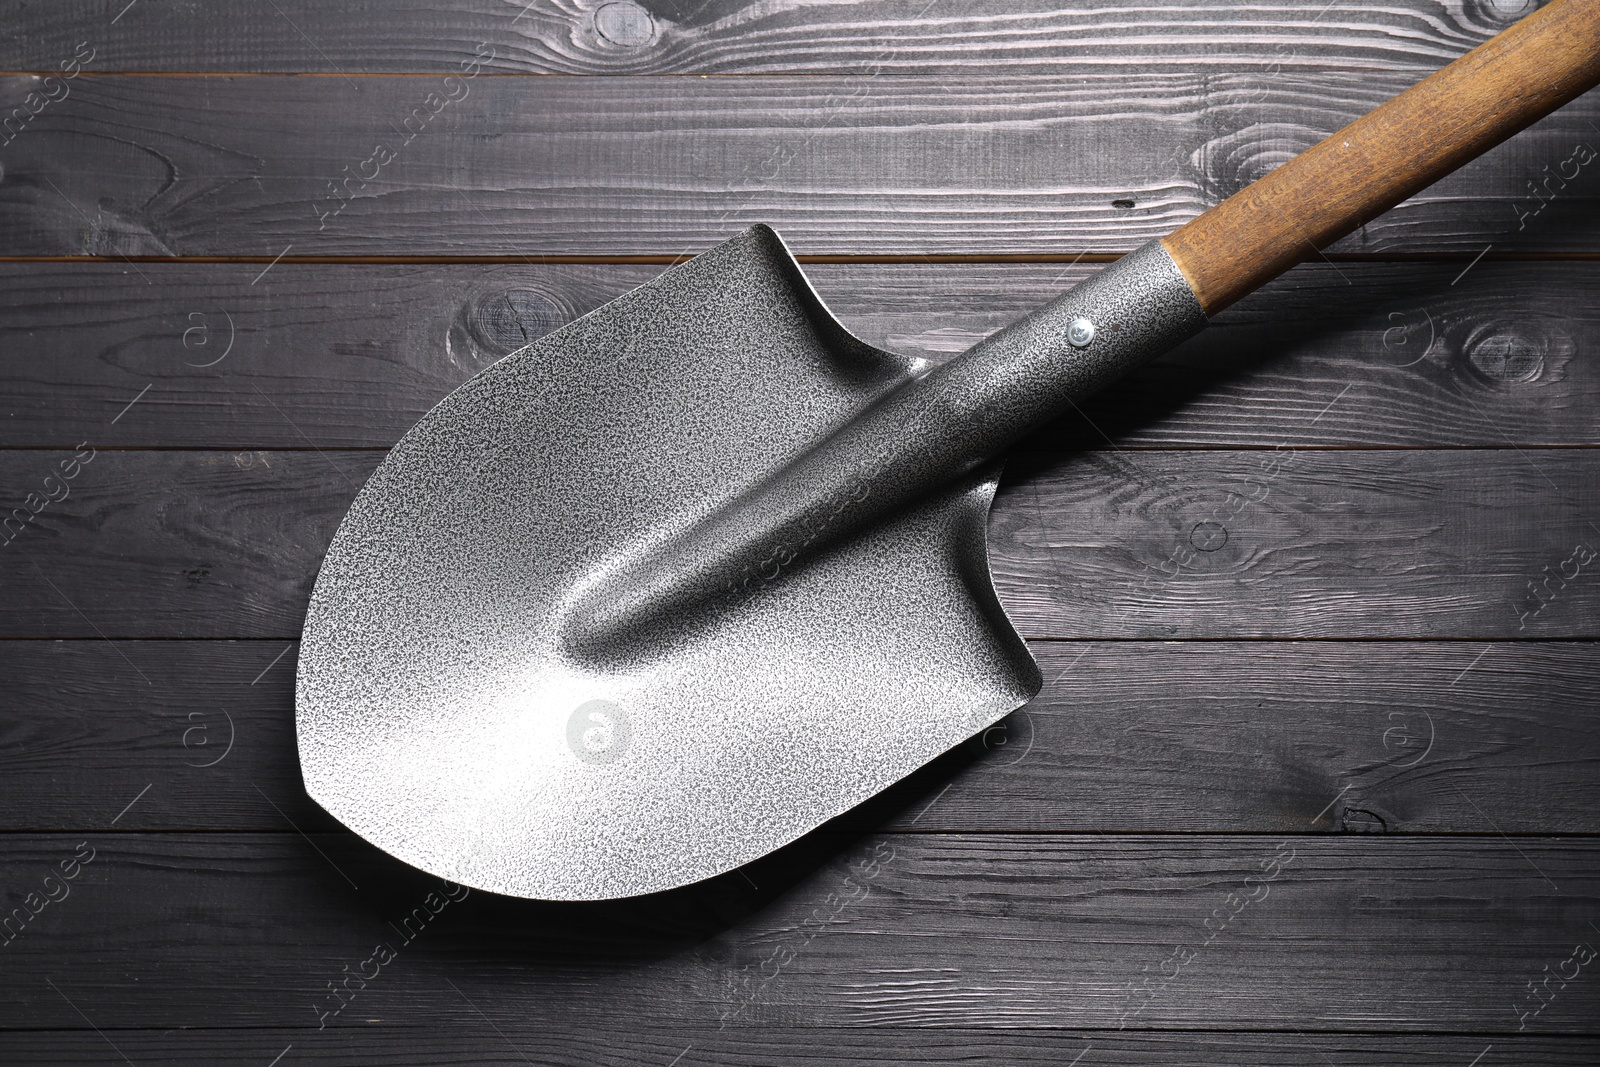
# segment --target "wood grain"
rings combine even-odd
[[[1379,452],[1100,453],[1044,459],[1033,469],[1015,459],[990,523],[990,561],[995,584],[1012,616],[1029,636],[1161,638],[1276,637],[1574,637],[1595,633],[1600,583],[1583,584],[1579,560],[1595,547],[1597,501],[1593,451]],[[1564,565],[1571,582],[1550,576]]]
[[[451,389],[491,361],[654,276],[660,267],[617,265],[278,265],[252,285],[264,264],[171,264],[127,264],[0,264],[0,374],[7,384],[0,447],[65,448],[89,439],[104,447],[274,448],[387,447]],[[1600,346],[1600,264],[1483,260],[1464,274],[1458,263],[1309,263],[1224,315],[1204,334],[1039,433],[1031,447],[1064,449],[1319,446],[1532,446],[1600,444],[1600,367],[1581,355]],[[875,344],[940,362],[1098,269],[1089,264],[812,264],[806,273],[847,326]]]
[[[588,1026],[568,1032],[519,1034],[513,1042],[463,1002],[461,1018],[445,1025],[344,1028],[308,1032],[303,1028],[186,1029],[180,1032],[117,1031],[115,1045],[142,1067],[260,1067],[288,1047],[291,1055],[326,1057],[326,1062],[371,1064],[382,1067],[588,1067],[599,1061],[615,1067],[662,1067],[676,1056],[714,1067],[768,1067],[776,1062],[797,1067],[851,1067],[892,1062],[971,1067],[1010,1067],[1017,1064],[1059,1066],[1088,1047],[1083,1063],[1116,1067],[1384,1067],[1400,1062],[1443,1066],[1467,1064],[1489,1045],[1508,1062],[1536,1063],[1550,1067],[1591,1067],[1600,1045],[1593,1037],[1514,1034],[1474,1035],[1324,1034],[1312,1038],[1288,1033],[1188,1033],[974,1029],[697,1027],[683,1024]],[[101,1035],[84,1030],[0,1032],[0,1053],[14,1062],[50,1067],[91,1063],[111,1052]]]
[[[11,626],[47,625],[51,636],[120,636],[213,637],[219,624],[229,637],[297,637],[313,580],[338,523],[383,452],[180,453],[97,452],[66,482],[57,473],[76,454],[16,451],[0,454],[0,481],[9,505],[3,599],[12,607]],[[127,679],[140,682],[137,669]]]
[[[1592,643],[1212,642],[1034,643],[1048,685],[1031,706],[835,823],[835,830],[942,832],[1298,832],[1309,829],[1358,833],[1598,833],[1600,823],[1600,723],[1591,710],[1600,681],[1600,650]],[[339,829],[302,790],[294,733],[295,647],[271,641],[77,642],[0,641],[0,833],[210,830],[282,831],[286,818],[307,832]]]
[[[676,255],[700,250],[759,220],[775,225],[800,253],[981,256],[1124,251],[1173,229],[1409,85],[1408,74],[1088,74],[1069,80],[983,75],[888,78],[765,78],[439,78],[79,77],[67,98],[42,110],[0,153],[0,256],[254,256],[263,267],[277,256]],[[1518,220],[1536,204],[1527,184],[1593,137],[1600,99],[1583,98],[1338,244],[1341,251],[1366,254],[1554,252],[1591,252],[1600,246],[1600,182],[1575,180],[1530,224]],[[0,110],[15,105],[42,82],[0,78]]]
[[[740,872],[664,897],[583,908],[473,896],[452,906],[322,1030],[328,984],[370,956],[437,884],[344,833],[303,794],[296,763],[291,686],[306,594],[334,527],[384,448],[449,389],[494,359],[657,273],[659,266],[517,260],[679,256],[767,220],[806,255],[875,259],[807,267],[843,320],[876,344],[943,359],[1083,277],[1079,252],[1121,252],[1184,223],[1508,24],[1519,0],[1259,0],[1248,5],[1018,0],[419,0],[401,5],[243,0],[194,4],[3,3],[0,99],[0,258],[0,339],[0,519],[28,503],[79,441],[95,455],[0,553],[0,917],[85,840],[99,851],[70,892],[0,944],[0,1063],[274,1064],[869,1064],[1588,1064],[1597,1060],[1600,986],[1588,969],[1534,1017],[1526,986],[1599,933],[1600,719],[1594,714],[1600,605],[1588,567],[1546,603],[1526,598],[1596,519],[1599,186],[1590,167],[1533,216],[1530,184],[1595,137],[1600,101],[1586,97],[1232,310],[1204,337],[1032,439],[1013,460],[992,525],[997,577],[1048,679],[1035,704],[818,833]],[[1206,923],[1282,843],[1296,860],[1208,946]],[[95,56],[33,120],[14,117],[81,43]],[[397,152],[345,207],[328,185],[360,170],[380,142]],[[938,254],[1051,257],[1055,262],[883,262]],[[450,263],[304,263],[390,255]],[[151,71],[313,76],[122,76]],[[428,93],[471,91],[431,115]],[[1182,946],[1200,954],[1164,983]]]
[[[212,1026],[316,1028],[413,1027],[490,1021],[513,1041],[533,1033],[564,1041],[627,1018],[686,1028],[906,1027],[1215,1029],[1344,1030],[1515,1032],[1525,983],[1595,936],[1585,922],[1600,886],[1600,843],[1593,839],[1380,837],[1303,835],[892,835],[859,839],[817,833],[737,873],[666,895],[579,907],[468,894],[404,939],[401,922],[441,884],[342,834],[285,834],[6,835],[0,842],[12,893],[31,885],[85,840],[94,853],[64,899],[45,907],[7,946],[0,1012],[33,1028],[81,1027],[81,1009],[100,1029]],[[1600,983],[1578,979],[1526,1024],[1533,1035],[1588,1034],[1600,1002]],[[392,942],[396,957],[336,1016],[326,984],[356,970],[380,942]],[[64,966],[62,955],[96,945],[93,965]],[[1169,981],[1160,966],[1185,947],[1194,953]]]
[[[1600,745],[1588,739],[1600,726],[1593,712],[1593,672],[1600,669],[1596,646],[1584,643],[1203,642],[1034,643],[1047,686],[1029,707],[968,743],[968,751],[922,779],[888,822],[851,824],[921,830],[1272,832],[1312,826],[1349,832],[1592,832]]]
[[[1249,451],[1050,453],[1014,456],[991,519],[990,556],[996,587],[1023,634],[1038,638],[1445,638],[1481,640],[1600,637],[1600,582],[1574,546],[1600,547],[1595,522],[1600,449],[1503,451]],[[48,480],[70,452],[0,451],[0,499],[12,502],[5,514],[45,501],[37,515],[11,529],[0,609],[0,635],[12,637],[297,637],[315,573],[340,518],[383,452],[318,450],[292,452],[100,451],[80,472],[63,501],[47,501]]]
[[[452,72],[483,43],[494,49],[491,69],[501,72],[587,74],[696,73],[946,73],[977,69],[1048,74],[1085,71],[1292,69],[1431,70],[1505,26],[1518,4],[1355,0],[1330,11],[1314,0],[1262,0],[1250,6],[1249,18],[1225,18],[1226,9],[1123,0],[1078,10],[1036,0],[941,0],[932,8],[923,0],[752,3],[748,0],[644,0],[603,11],[605,0],[459,0],[408,4],[374,19],[358,7],[303,0],[278,0],[275,7],[242,0],[221,0],[207,5],[207,18],[163,4],[140,4],[111,22],[121,6],[71,0],[44,7],[22,6],[8,16],[8,34],[0,43],[0,70],[50,70],[86,36],[105,44],[96,68],[109,71],[324,72]]]
[[[1555,0],[1510,28],[1278,168],[1161,240],[1208,315],[1218,312],[1304,259],[1309,257],[1600,83],[1600,6],[1585,0]],[[1552,172],[1545,169],[1537,207],[1560,195],[1600,151],[1581,143]]]

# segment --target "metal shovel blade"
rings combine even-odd
[[[987,466],[767,577],[754,594],[706,611],[664,618],[632,653],[586,658],[562,637],[576,591],[688,529],[779,470],[925,368],[860,342],[832,318],[774,232],[757,226],[501,361],[459,387],[407,433],[357,497],[329,549],[307,613],[297,682],[297,730],[307,791],[340,821],[398,859],[453,881],[493,892],[544,899],[603,899],[665,890],[725,872],[783,845],[849,809],[1026,702],[1040,687],[1038,669],[998,603],[989,576],[984,532],[997,471]]]

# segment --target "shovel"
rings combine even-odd
[[[523,898],[600,900],[666,890],[728,871],[782,846],[870,797],[1030,700],[1042,685],[1038,668],[998,601],[988,571],[985,527],[1003,450],[1031,430],[1205,327],[1209,316],[1600,82],[1600,0],[1557,0],[1169,235],[1143,247],[939,368],[868,346],[831,317],[774,231],[758,225],[487,368],[444,399],[401,439],[355,500],[331,544],[308,609],[297,677],[297,732],[306,790],[337,819],[396,858],[457,883]]]

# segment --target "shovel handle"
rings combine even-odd
[[[1168,235],[1161,242],[1209,317],[1600,82],[1600,0],[1555,0]],[[1589,161],[1596,155],[1593,145],[1580,145]]]

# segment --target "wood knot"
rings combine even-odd
[[[1201,552],[1213,552],[1223,547],[1228,541],[1227,528],[1217,521],[1207,520],[1196,524],[1192,529],[1189,538],[1191,545]]]
[[[1346,833],[1382,833],[1390,831],[1390,822],[1380,812],[1354,807],[1348,807],[1343,810],[1340,816],[1340,830]]]
[[[552,9],[543,10],[544,25],[532,26],[525,31],[560,52],[573,73],[611,74],[656,72],[672,48],[683,7],[698,12],[703,5],[684,4],[675,6],[668,0],[563,0]]]
[[[1553,363],[1564,363],[1575,346],[1568,337],[1553,330],[1542,329],[1537,323],[1489,323],[1479,325],[1469,333],[1461,348],[1464,364],[1478,378],[1493,384],[1531,382],[1540,379]]]
[[[1541,5],[1539,0],[1468,0],[1463,8],[1463,14],[1467,22],[1483,29],[1489,34],[1495,33],[1530,14]]]
[[[1227,198],[1324,139],[1328,131],[1292,123],[1261,122],[1215,137],[1202,145],[1191,158],[1205,192],[1217,201]]]
[[[595,9],[593,20],[595,32],[599,38],[615,46],[628,49],[639,49],[649,44],[657,37],[657,29],[654,18],[649,11],[633,0],[612,0]]]
[[[474,371],[550,333],[575,317],[573,312],[552,296],[532,289],[517,288],[486,294],[467,303],[458,314],[447,338],[447,352],[452,362],[469,371]]]
[[[143,255],[172,256],[178,254],[166,245],[145,220],[119,212],[111,198],[101,198],[94,216],[79,231],[81,235],[80,248],[84,254],[99,256],[139,256]],[[85,217],[80,215],[77,220],[85,222]]]

